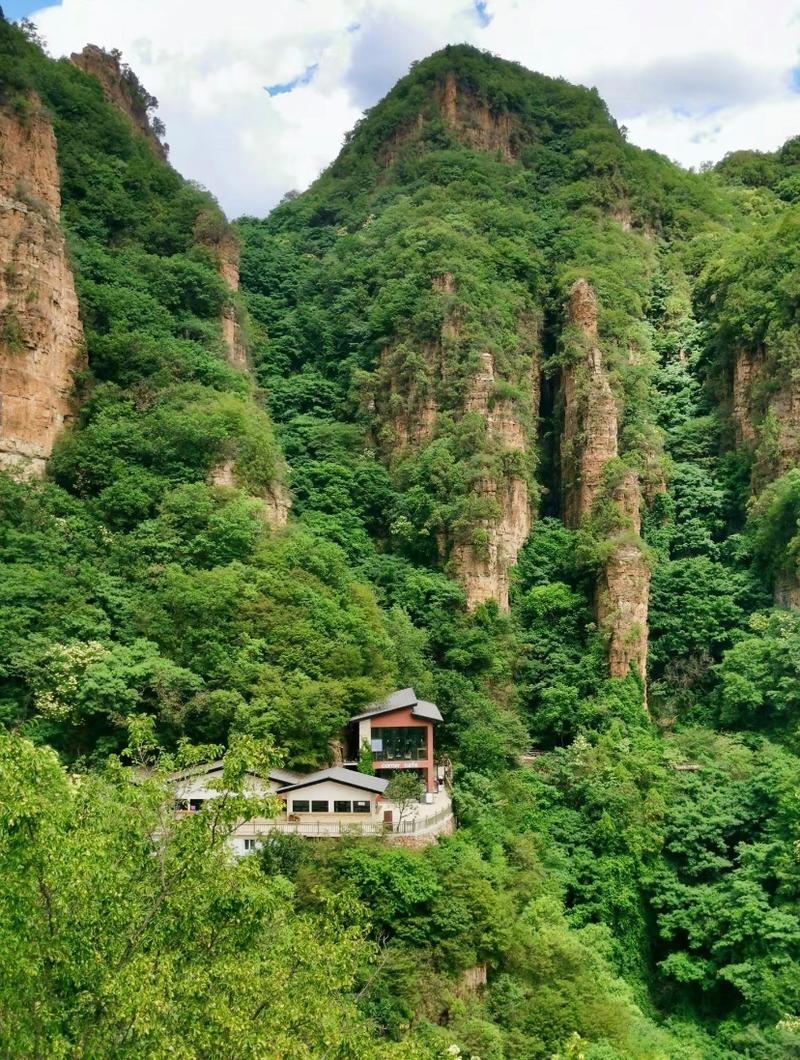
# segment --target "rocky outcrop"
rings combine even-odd
[[[579,351],[579,357],[563,370],[564,423],[561,442],[563,517],[566,525],[575,528],[589,512],[602,482],[603,469],[609,460],[618,454],[618,408],[604,368],[598,336],[596,295],[586,280],[577,280],[569,294],[567,323]]]
[[[154,153],[162,160],[166,160],[168,148],[160,141],[155,127],[149,116],[149,109],[156,104],[141,86],[132,71],[120,62],[120,52],[107,52],[95,45],[87,44],[81,53],[73,53],[70,58],[72,63],[99,82],[106,99],[123,114],[139,132],[143,134]]]
[[[614,547],[601,572],[595,595],[595,615],[599,627],[607,637],[609,675],[614,678],[623,678],[629,674],[631,663],[645,680],[648,644],[648,609],[651,572],[637,540],[641,527],[640,507],[641,493],[638,473],[631,468],[611,495],[623,518],[623,528],[617,536]]]
[[[468,88],[458,81],[454,73],[450,72],[437,82],[433,91],[431,104],[389,138],[382,151],[381,160],[384,166],[391,166],[403,150],[424,134],[430,121],[435,118],[441,120],[458,141],[473,150],[495,154],[505,162],[511,163],[519,157],[522,129],[518,120],[507,111],[491,109]]]
[[[773,365],[769,349],[762,347],[755,352],[738,351],[734,358],[731,382],[731,416],[736,443],[753,451],[751,487],[754,496],[758,496],[766,486],[800,464],[800,375],[793,373],[788,375],[782,367]],[[777,572],[774,588],[774,598],[776,606],[800,610],[800,576],[794,563],[788,562]]]
[[[434,97],[445,124],[455,134],[459,141],[474,150],[497,153],[507,162],[514,161],[518,154],[517,146],[514,141],[516,122],[510,113],[501,111],[493,112],[470,91],[457,83],[454,73],[448,73],[442,82],[437,84]]]
[[[755,450],[752,476],[753,491],[757,494],[766,485],[800,463],[800,373],[787,374],[783,367],[771,365],[770,351],[762,348],[754,354],[738,353],[734,362],[732,414],[737,442]]]
[[[291,504],[288,492],[284,484],[276,479],[269,486],[257,495],[249,494],[258,503],[264,522],[274,529],[279,529],[287,524]],[[207,479],[210,485],[231,489],[239,489],[239,483],[236,476],[235,464],[234,460],[227,460],[212,468]]]
[[[227,286],[231,296],[223,306],[220,322],[223,345],[228,363],[243,371],[249,371],[249,361],[247,348],[236,310],[235,296],[239,288],[239,271],[240,249],[237,238],[226,220],[220,215],[204,210],[199,214],[195,224],[195,239],[209,248],[215,257],[219,274]]]
[[[529,426],[535,427],[538,415],[540,390],[540,332],[538,320],[524,315],[518,320],[518,363],[525,364],[524,377],[511,379],[499,371],[494,355],[485,350],[458,409],[449,408],[450,415],[478,414],[486,424],[486,456],[493,469],[472,484],[472,498],[478,509],[489,513],[461,535],[442,532],[437,537],[440,555],[463,586],[470,610],[493,598],[503,612],[509,609],[509,572],[531,529],[532,513],[527,480],[518,469],[524,461],[503,459],[512,454],[527,454],[534,439],[528,437]],[[447,376],[460,355],[456,349],[462,337],[454,276],[448,272],[434,278],[431,285],[444,301],[440,341],[416,346],[401,341],[384,350],[364,402],[376,425],[372,439],[391,467],[409,450],[422,448],[434,438],[439,407],[436,394],[447,393],[451,399],[460,384]],[[513,383],[524,393],[525,421],[516,401],[496,394],[499,383]]]
[[[774,589],[774,602],[777,607],[794,610],[800,610],[800,575],[795,564],[790,564],[782,568],[776,575]]]
[[[763,350],[755,354],[748,354],[739,350],[734,359],[732,382],[732,394],[731,411],[737,445],[754,446],[757,439],[756,422],[759,417],[758,403],[756,398],[763,376],[764,357]]]
[[[646,673],[650,571],[638,539],[641,527],[642,488],[637,470],[628,469],[608,496],[605,476],[610,461],[618,456],[618,407],[604,366],[598,331],[598,306],[594,291],[583,278],[572,286],[567,305],[567,340],[578,354],[563,370],[562,387],[564,418],[561,446],[562,495],[564,523],[574,529],[580,526],[604,491],[617,509],[620,527],[611,534],[612,549],[599,576],[595,597],[595,614],[598,625],[607,637],[609,676],[626,677],[632,663],[644,679]]]
[[[501,611],[507,611],[509,606],[509,572],[530,532],[532,515],[527,480],[521,475],[511,473],[498,478],[484,477],[474,485],[474,494],[495,510],[495,518],[483,520],[478,529],[478,540],[456,541],[451,549],[450,560],[451,567],[465,589],[468,606],[472,609],[490,599],[496,600]],[[486,351],[481,357],[481,366],[473,381],[465,406],[465,412],[477,412],[485,419],[488,444],[496,452],[525,452],[527,448],[526,432],[518,411],[510,400],[493,400],[493,392],[497,381],[494,357]],[[538,414],[539,400],[539,359],[537,345],[536,356],[531,359],[527,382],[534,422]]]
[[[418,351],[411,351],[403,343],[383,349],[377,374],[379,385],[367,399],[369,410],[378,413],[381,430],[377,443],[390,464],[410,446],[416,448],[432,441],[438,408],[433,393],[433,381],[441,374],[442,348],[429,343],[421,345]]]
[[[12,468],[21,473],[41,474],[55,440],[71,413],[70,399],[75,373],[84,365],[83,336],[74,283],[59,222],[60,206],[60,185],[54,133],[35,96],[30,98],[24,119],[0,110],[0,353],[0,468]]]
[[[753,471],[753,490],[757,493],[768,483],[800,463],[800,373],[787,373],[781,365],[775,365],[768,349],[762,347],[754,353],[738,351],[734,359],[731,383],[731,414],[736,442],[755,451]]]
[[[609,675],[613,678],[622,678],[628,675],[631,663],[645,680],[648,640],[648,612],[650,572],[640,548],[634,544],[619,544],[604,566],[597,588],[595,606],[597,622],[608,638],[608,661]]]
[[[466,543],[455,542],[450,553],[450,563],[454,573],[464,587],[468,606],[471,610],[489,600],[495,600],[503,613],[509,611],[509,572],[531,529],[532,520],[527,483],[521,477],[512,477],[507,480],[481,479],[474,487],[476,494],[482,498],[493,503],[498,516],[486,520],[479,530],[485,535],[480,544],[470,541]]]
[[[229,363],[242,370],[248,370],[249,366],[247,350],[242,331],[241,325],[237,319],[235,302],[231,298],[223,307],[221,321],[223,343]],[[239,287],[239,245],[230,232],[227,237],[220,246],[219,263],[220,275],[227,285],[232,295],[235,295]]]

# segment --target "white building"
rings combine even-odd
[[[290,832],[309,837],[335,837],[350,833],[367,835],[416,834],[431,838],[454,827],[451,799],[444,787],[426,793],[418,805],[400,807],[384,797],[389,781],[387,776],[373,776],[342,766],[334,766],[306,775],[280,768],[271,768],[266,781],[255,773],[249,773],[244,792],[255,798],[273,794],[281,808],[272,819],[258,816],[239,822],[228,842],[237,855],[256,850],[272,832]],[[218,760],[172,773],[170,778],[174,785],[176,810],[180,815],[200,811],[206,802],[222,795],[223,762]],[[426,717],[419,731],[425,732],[426,748],[431,742],[430,719]],[[377,713],[395,713],[399,709],[394,704]],[[403,761],[402,766],[417,765]]]

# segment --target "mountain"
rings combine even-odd
[[[567,1058],[762,1058],[796,1055],[800,956],[796,720],[800,694],[798,259],[800,139],[771,154],[741,151],[699,175],[630,144],[595,91],[545,77],[467,46],[450,46],[419,63],[354,128],[337,159],[304,194],[291,194],[267,217],[227,222],[213,198],[171,169],[155,102],[118,54],[89,46],[68,61],[47,59],[31,31],[0,21],[0,564],[0,896],[12,915],[1,924],[0,1042],[8,1055]],[[439,749],[453,761],[458,833],[422,850],[373,840],[269,842],[259,854],[232,865],[223,838],[245,803],[175,821],[164,774],[225,753],[228,783],[241,793],[249,771],[278,764],[310,770],[333,762],[342,725],[367,702],[409,684],[443,711]]]

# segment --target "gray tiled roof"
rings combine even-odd
[[[169,779],[173,781],[186,780],[192,777],[206,776],[215,773],[221,773],[224,765],[222,758],[193,766],[171,773]],[[274,767],[268,770],[269,778],[279,782],[290,783],[301,778],[302,774],[278,767]],[[248,775],[254,777],[260,777],[257,771],[247,770]]]
[[[442,716],[437,706],[429,701],[420,700],[412,710],[412,716],[419,717],[429,720],[436,721],[443,721]]]
[[[342,767],[335,766],[308,775],[293,783],[280,788],[277,793],[281,794],[325,781],[335,781],[349,786],[366,790],[380,794],[384,792],[388,784],[387,780]]]
[[[403,708],[411,708],[412,716],[426,720],[435,721],[443,721],[441,714],[436,705],[427,701],[417,699],[413,688],[405,688],[392,693],[382,700],[373,703],[368,706],[367,710],[351,718],[350,721],[359,721]]]

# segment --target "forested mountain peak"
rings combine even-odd
[[[450,138],[479,150],[496,152],[507,161],[520,158],[527,148],[547,146],[559,151],[578,146],[581,136],[607,132],[611,139],[622,139],[598,92],[529,71],[523,67],[467,45],[448,46],[417,63],[376,106],[371,109],[347,137],[346,147],[337,165],[346,168],[348,156],[368,153],[388,165],[402,147],[413,143],[417,149],[444,147]]]

